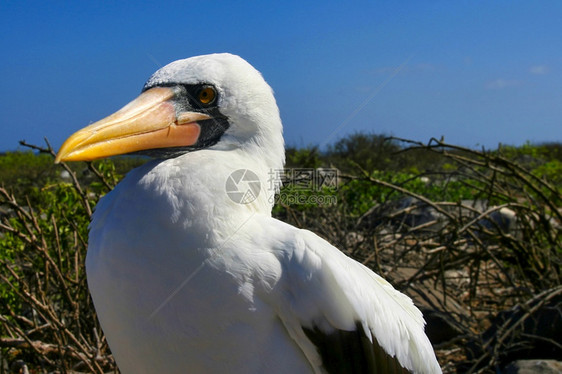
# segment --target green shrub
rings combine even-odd
[[[6,215],[0,223],[0,343],[2,355],[12,363],[20,361],[25,363],[31,371],[84,371],[102,373],[116,368],[97,320],[87,287],[84,263],[87,247],[88,226],[92,210],[99,199],[117,180],[112,162],[106,161],[93,168],[101,177],[94,181],[88,186],[59,181],[50,183],[42,188],[33,187],[34,204],[30,205],[19,200],[5,189],[0,187],[0,204],[6,208]],[[52,156],[47,156],[52,163]],[[73,172],[65,165],[67,171]]]

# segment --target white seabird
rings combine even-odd
[[[284,166],[284,146],[281,121],[273,93],[258,71],[241,58],[230,54],[214,54],[176,61],[158,70],[147,82],[140,96],[116,113],[73,134],[60,149],[56,161],[91,160],[112,155],[143,151],[157,158],[130,172],[119,185],[99,202],[92,219],[86,263],[88,282],[98,316],[121,372],[126,373],[390,373],[398,372],[441,373],[430,342],[425,334],[423,316],[408,297],[395,290],[388,282],[311,232],[296,228],[270,217],[276,188],[268,188],[268,179]],[[225,188],[229,177],[241,169],[257,177],[250,189],[256,195],[246,201],[235,201]]]

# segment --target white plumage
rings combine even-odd
[[[164,158],[156,159],[130,172],[122,182],[98,204],[91,225],[87,264],[88,282],[101,323],[121,371],[126,373],[280,373],[365,372],[379,368],[381,372],[391,372],[401,366],[415,373],[439,373],[440,369],[424,329],[423,317],[408,297],[396,291],[390,284],[313,233],[290,226],[270,217],[276,186],[270,187],[271,170],[280,170],[285,162],[281,122],[272,92],[259,73],[241,58],[228,54],[216,54],[177,61],[159,70],[147,82],[144,95],[177,86],[185,87],[163,101],[167,111],[171,104],[176,117],[169,127],[181,125],[177,119],[189,110],[192,116],[188,125],[200,130],[198,137],[173,151],[174,147],[156,147]],[[60,150],[58,160],[92,159],[100,155],[96,147],[116,147],[112,142],[130,130],[121,130],[147,109],[137,110],[135,102],[118,113],[118,119],[111,117],[74,134]],[[240,169],[250,170],[260,178],[261,190],[256,199],[248,204],[235,203],[224,190],[228,176]],[[206,106],[195,97],[203,85],[213,87],[217,100]],[[99,135],[109,127],[119,129],[119,135]]]

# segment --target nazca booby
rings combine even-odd
[[[56,162],[90,160],[120,154],[148,151],[155,159],[135,169],[98,203],[91,222],[86,267],[89,286],[101,324],[122,373],[392,373],[396,372],[437,373],[441,371],[425,332],[423,316],[410,299],[372,271],[350,258],[312,232],[296,228],[272,218],[271,211],[279,180],[269,189],[267,180],[285,165],[281,118],[272,91],[259,72],[241,58],[230,54],[213,54],[175,61],[155,72],[147,81],[139,97],[114,114],[79,131],[68,138],[59,151]],[[238,170],[246,170],[257,176],[260,189],[252,201],[238,202],[226,193],[226,180]]]

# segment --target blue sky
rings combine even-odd
[[[285,128],[286,143],[293,146],[324,145],[356,131],[381,133],[423,141],[443,136],[447,142],[474,147],[496,147],[499,143],[519,145],[525,142],[562,141],[562,1],[432,1],[322,2],[231,2],[221,1],[189,2],[160,0],[152,2],[85,2],[1,1],[0,6],[0,72],[2,81],[0,87],[0,150],[16,150],[20,138],[40,145],[46,136],[56,148],[74,131],[117,110],[137,95],[146,79],[158,68],[176,59],[214,52],[228,52],[239,54],[260,70],[275,91]]]

